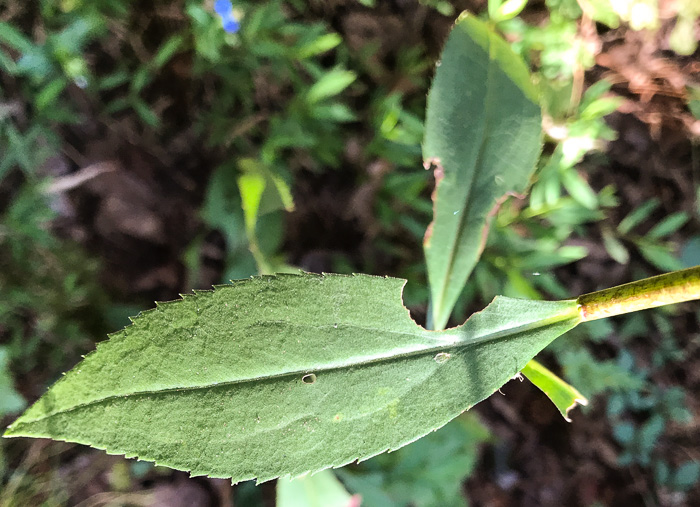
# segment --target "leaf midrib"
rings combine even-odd
[[[75,405],[44,414],[40,417],[29,419],[20,418],[8,428],[9,432],[16,423],[29,424],[47,419],[54,416],[114,399],[153,394],[163,394],[175,392],[185,392],[271,380],[311,373],[327,372],[355,367],[362,367],[379,363],[423,356],[441,352],[475,346],[509,337],[523,332],[545,327],[568,320],[580,319],[577,305],[547,318],[507,328],[475,337],[427,347],[420,347],[415,350],[392,355],[377,356],[353,362],[328,363],[319,367],[310,369],[302,369],[235,380],[191,386],[174,387],[155,390],[147,390],[111,395],[93,399],[85,403]],[[453,329],[457,335],[465,324]],[[357,328],[372,331],[377,329],[352,326]],[[438,332],[448,334],[449,330]]]

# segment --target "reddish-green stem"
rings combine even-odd
[[[584,321],[589,321],[655,307],[692,300],[700,299],[700,266],[653,277],[592,293],[583,295],[578,298],[580,313]]]

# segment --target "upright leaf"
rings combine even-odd
[[[452,30],[442,54],[428,98],[423,155],[426,167],[435,167],[434,219],[426,234],[424,245],[430,283],[433,324],[434,329],[444,328],[454,305],[483,249],[491,214],[505,195],[524,190],[531,176],[541,149],[541,113],[526,64],[484,23],[469,15],[462,15]]]
[[[263,274],[272,274],[275,270],[286,271],[282,266],[274,266],[261,250],[256,229],[261,216],[276,210],[283,209],[287,211],[293,211],[294,205],[290,189],[285,181],[260,162],[254,159],[242,159],[238,163],[244,173],[238,177],[238,182],[244,214],[246,233],[251,251],[257,263],[259,272]]]
[[[253,278],[184,297],[181,301],[159,304],[156,309],[138,316],[129,327],[113,335],[60,380],[6,431],[5,436],[45,437],[88,444],[98,448],[213,477],[231,477],[235,481],[257,478],[261,481],[288,474],[294,476],[365,459],[389,449],[396,449],[439,427],[488,396],[520,371],[538,351],[581,320],[576,301],[548,302],[498,298],[460,327],[438,332],[426,330],[414,323],[400,301],[404,280],[366,276],[302,275]]]

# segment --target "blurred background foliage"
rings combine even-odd
[[[432,174],[423,170],[420,152],[426,92],[441,45],[454,17],[464,8],[489,18],[531,67],[543,95],[545,149],[529,196],[512,196],[498,209],[483,256],[457,307],[454,324],[481,308],[496,294],[530,298],[566,298],[663,271],[700,264],[698,137],[700,133],[700,72],[697,49],[699,8],[694,0],[373,1],[237,1],[232,8],[241,30],[226,33],[211,1],[41,0],[30,2],[8,0],[0,6],[0,411],[4,425],[108,333],[128,324],[127,317],[180,293],[260,273],[296,270],[370,273],[408,278],[404,299],[418,323],[424,321],[428,295],[421,242],[432,213]],[[349,492],[362,494],[363,505],[432,506],[503,501],[508,505],[612,504],[681,505],[700,502],[698,428],[698,311],[686,305],[586,325],[555,342],[542,359],[593,401],[568,427],[529,384],[514,382],[472,412],[404,449],[337,472]],[[0,441],[1,505],[273,505],[275,487],[201,479],[66,443]]]

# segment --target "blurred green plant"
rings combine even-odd
[[[675,251],[675,245],[667,240],[690,220],[690,216],[685,212],[677,212],[667,216],[659,221],[644,234],[638,234],[633,231],[642,223],[647,220],[661,204],[658,199],[652,198],[632,211],[618,224],[616,233],[605,229],[603,238],[606,249],[612,258],[623,264],[627,263],[630,257],[628,250],[619,240],[622,239],[634,246],[639,252],[651,265],[660,270],[679,269],[683,266]]]
[[[3,345],[0,349],[0,418],[10,414],[18,413],[25,408],[26,402],[22,396],[15,390],[13,377],[8,369],[9,363],[7,348]]]
[[[214,85],[222,90],[210,112],[202,117],[199,127],[204,130],[210,143],[223,146],[247,156],[259,157],[263,163],[280,171],[288,171],[283,157],[289,150],[303,150],[313,153],[314,170],[337,166],[344,146],[338,135],[340,125],[355,120],[355,116],[339,95],[355,82],[356,74],[346,68],[343,59],[330,66],[320,60],[341,44],[341,38],[321,23],[298,23],[288,17],[281,1],[272,1],[261,4],[237,3],[244,12],[241,29],[237,34],[224,34],[211,15],[200,2],[189,0],[186,9],[192,25],[194,57],[192,72],[195,78],[209,77],[214,79]],[[269,108],[280,102],[285,103],[283,111],[260,110],[253,98],[257,95],[268,94]],[[260,138],[262,142],[251,145],[250,138]],[[238,118],[234,125],[231,118]]]
[[[25,373],[42,365],[44,378],[47,382],[62,369],[67,358],[75,357],[75,350],[88,348],[96,333],[104,330],[103,314],[107,300],[97,281],[98,264],[86,256],[77,245],[55,238],[48,229],[53,213],[47,205],[47,196],[36,186],[26,185],[0,217],[0,287],[5,297],[0,305],[0,322],[2,322],[3,342],[14,370]]]
[[[109,301],[98,281],[98,263],[89,257],[75,244],[55,237],[48,228],[53,215],[46,202],[48,198],[36,185],[26,184],[0,216],[0,291],[3,295],[0,306],[0,416],[5,421],[8,414],[18,413],[25,404],[24,396],[33,397],[36,390],[55,381],[67,364],[93,346],[95,337],[107,331],[106,315],[109,309]],[[65,488],[57,482],[52,473],[39,468],[16,470],[12,467],[19,447],[2,442],[0,452],[1,487],[0,503],[4,505],[30,505],[47,494],[50,498],[48,505],[58,505],[66,495]]]
[[[348,507],[359,506],[362,499],[358,496],[353,498],[330,470],[325,470],[318,473],[294,479],[278,479],[277,484],[276,507]]]
[[[381,455],[359,466],[342,469],[336,472],[348,487],[362,496],[362,505],[368,507],[385,507],[412,505],[419,507],[440,506],[462,506],[468,504],[461,491],[461,484],[472,472],[476,466],[480,444],[493,441],[493,437],[473,413],[463,415],[440,430],[429,434],[415,443],[391,453]]]

